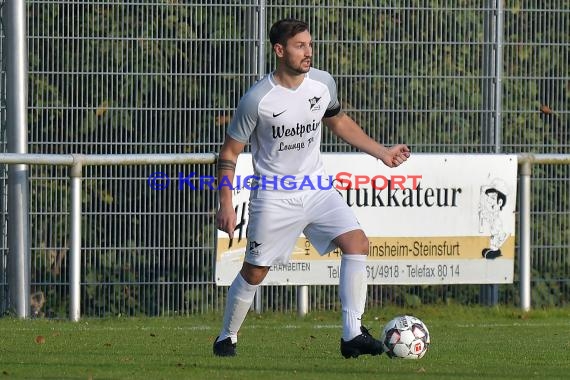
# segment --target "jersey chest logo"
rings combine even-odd
[[[310,111],[314,111],[313,112],[317,111],[321,109],[319,102],[321,98],[319,97],[314,97],[309,99],[308,99],[310,107]]]

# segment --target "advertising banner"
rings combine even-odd
[[[323,154],[325,166],[335,188],[355,213],[369,240],[369,251],[367,268],[369,284],[492,284],[513,283],[517,165],[517,155],[413,154],[407,162],[397,168],[389,168],[365,153]],[[229,285],[241,267],[247,243],[248,203],[253,172],[250,154],[240,154],[234,182],[234,205],[237,215],[238,225],[232,239],[225,233],[218,230],[216,266],[216,284]],[[316,251],[309,240],[300,235],[288,265],[277,265],[272,267],[264,283],[278,285],[338,284],[341,252],[337,250],[322,256]],[[306,182],[305,186],[322,186]]]

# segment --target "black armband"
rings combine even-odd
[[[340,105],[337,106],[331,109],[327,109],[323,117],[326,118],[335,116],[340,113],[341,109]]]
[[[233,161],[224,159],[218,159],[217,164],[218,171],[224,170],[228,170],[235,171],[236,165]]]

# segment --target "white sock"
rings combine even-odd
[[[219,335],[218,342],[230,337],[233,344],[237,342],[237,334],[248,312],[251,305],[257,289],[259,285],[248,284],[239,272],[238,274],[232,283],[228,291],[222,329]]]
[[[342,308],[343,334],[342,337],[346,342],[361,334],[361,319],[365,306],[367,294],[367,277],[366,264],[367,256],[358,254],[343,254],[341,261],[339,291]]]

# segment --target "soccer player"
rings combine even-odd
[[[251,142],[252,161],[256,177],[271,179],[251,193],[245,258],[241,269],[229,288],[221,332],[213,343],[213,353],[219,356],[236,356],[237,334],[251,305],[257,288],[264,279],[272,265],[288,263],[297,239],[302,232],[322,255],[338,247],[342,252],[339,286],[343,324],[340,351],[345,358],[356,357],[362,354],[378,355],[382,353],[381,342],[373,338],[361,323],[361,317],[364,312],[367,290],[366,262],[368,250],[368,240],[353,212],[334,188],[314,190],[287,190],[295,187],[295,181],[308,177],[317,182],[317,178],[327,178],[320,152],[322,124],[346,142],[380,160],[389,167],[395,167],[403,163],[411,155],[407,145],[384,146],[370,138],[353,119],[341,111],[334,79],[328,72],[312,68],[313,41],[307,23],[294,19],[282,19],[270,28],[269,36],[277,62],[276,69],[252,86],[241,99],[229,126],[218,160],[218,180],[226,176],[224,183],[233,182],[238,155],[242,152],[247,142]],[[236,227],[237,219],[232,202],[231,188],[220,186],[216,227],[232,236]],[[274,178],[290,178],[285,190]]]

